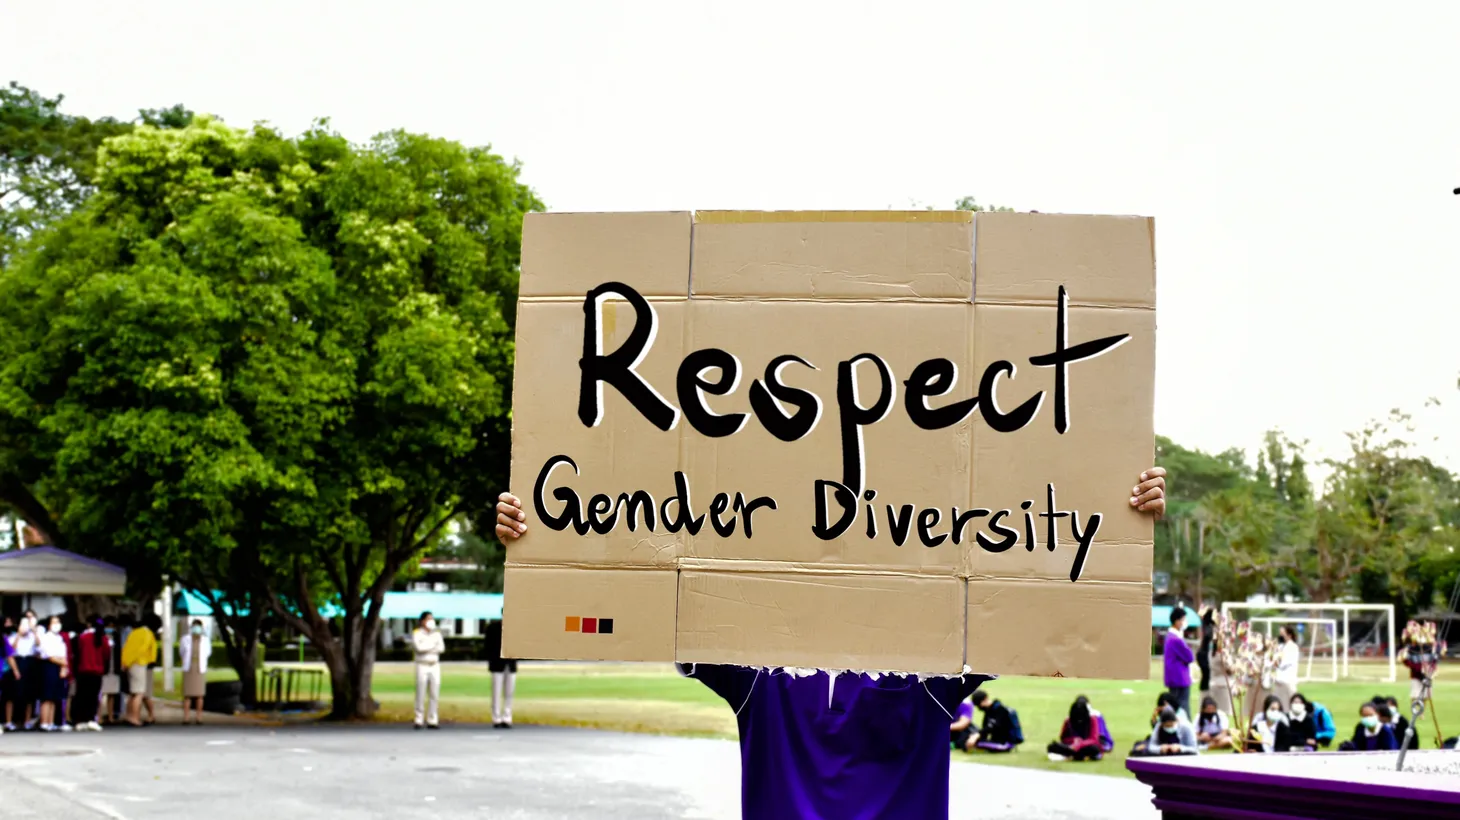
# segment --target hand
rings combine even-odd
[[[505,544],[520,537],[527,529],[525,512],[521,509],[521,501],[515,496],[509,493],[504,493],[499,496],[499,501],[497,505],[497,520],[495,531],[497,538]]]
[[[1165,495],[1166,479],[1166,471],[1160,467],[1153,467],[1140,474],[1138,485],[1133,488],[1129,504],[1141,512],[1151,513],[1159,522],[1164,516],[1166,506]]]

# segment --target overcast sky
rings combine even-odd
[[[65,95],[74,113],[123,115],[179,102],[241,126],[263,119],[293,133],[321,115],[353,139],[395,126],[481,144],[523,161],[525,178],[555,210],[949,207],[961,195],[1027,210],[1156,216],[1159,310],[1156,429],[1190,446],[1252,449],[1272,426],[1311,442],[1316,456],[1344,454],[1344,433],[1398,406],[1421,414],[1424,450],[1460,470],[1460,276],[1460,196],[1460,8],[1460,4],[1219,3],[1208,10],[1180,2],[706,3],[521,2],[332,4],[298,2],[74,3],[0,0],[0,78]],[[1446,404],[1425,412],[1430,395]]]

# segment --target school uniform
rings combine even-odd
[[[961,729],[955,730],[950,727],[950,743],[952,747],[961,750],[966,750],[969,739],[975,730],[973,721],[974,713],[974,708],[971,702],[963,701],[958,706],[953,722],[957,723],[966,719],[968,723]]]
[[[994,700],[983,710],[984,718],[975,747],[986,752],[1003,753],[1013,751],[1021,741],[1012,712],[998,700]]]
[[[742,766],[742,817],[747,818],[855,818],[859,820],[948,819],[950,753],[945,734],[960,703],[989,678],[984,676],[921,679],[908,676],[755,669],[746,667],[696,664],[678,666],[682,674],[700,681],[728,703],[736,713]]]
[[[82,633],[75,642],[77,658],[75,673],[77,693],[72,703],[72,723],[79,727],[96,728],[95,724],[102,694],[103,679],[111,654],[111,639],[104,634],[93,628]]]
[[[40,626],[25,633],[17,633],[14,639],[13,646],[20,676],[14,688],[17,718],[24,719],[24,709],[32,706],[41,699],[42,689],[42,673],[36,656]]]
[[[1158,723],[1147,741],[1147,756],[1161,756],[1161,746],[1178,746],[1180,751],[1175,754],[1188,755],[1198,754],[1199,750],[1194,727],[1191,723],[1178,720],[1175,728],[1171,730],[1166,730]]]
[[[412,644],[415,655],[416,684],[414,721],[416,726],[437,726],[439,719],[438,713],[441,678],[440,655],[445,651],[444,638],[438,630],[429,631],[419,628],[412,632]]]
[[[515,675],[517,671],[517,659],[502,658],[501,646],[502,642],[502,622],[499,620],[488,623],[484,637],[484,646],[492,679],[492,696],[491,709],[494,726],[509,727],[512,722],[512,705],[515,692]]]
[[[206,697],[208,663],[212,648],[211,643],[206,636],[188,634],[180,636],[178,647],[183,674],[183,698],[200,699]]]
[[[1348,741],[1344,741],[1340,747],[1340,751],[1397,751],[1400,745],[1395,737],[1391,726],[1382,723],[1373,730],[1368,730],[1360,722],[1356,727],[1352,738]]]
[[[68,681],[67,670],[68,648],[64,637],[60,632],[48,632],[40,636],[37,644],[39,657],[42,662],[41,668],[42,688],[40,700],[60,705],[66,698],[68,693]]]

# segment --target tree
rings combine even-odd
[[[959,210],[977,212],[991,211],[998,212],[1011,212],[1014,210],[1009,207],[993,206],[986,206],[978,204],[973,196],[966,196],[959,199],[955,202],[955,210]]]
[[[392,581],[457,518],[486,512],[507,476],[512,337],[522,215],[542,205],[517,179],[519,167],[484,149],[397,131],[354,146],[322,125],[293,140],[261,126],[246,133],[200,117],[181,130],[141,126],[106,143],[98,161],[95,195],[33,243],[0,282],[0,322],[13,324],[0,349],[13,355],[0,371],[0,407],[40,432],[48,483],[63,491],[62,525],[97,541],[110,532],[115,550],[130,558],[149,555],[202,588],[226,575],[236,596],[262,602],[316,645],[330,671],[334,717],[368,716],[376,708],[370,693],[381,606]]]

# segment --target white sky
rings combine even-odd
[[[48,3],[0,0],[0,77],[66,96],[75,113],[121,115],[180,102],[242,126],[264,119],[292,133],[323,114],[352,139],[397,126],[493,147],[525,163],[524,177],[555,210],[949,207],[961,194],[1026,210],[1153,215],[1157,218],[1159,321],[1156,429],[1191,447],[1252,449],[1271,426],[1310,440],[1317,455],[1343,455],[1345,432],[1397,406],[1419,412],[1430,395],[1447,403],[1423,415],[1424,450],[1460,470],[1460,344],[1456,344],[1460,187],[1460,4],[1220,3],[1208,10],[1171,2],[699,3],[520,2],[345,4],[257,2]]]

